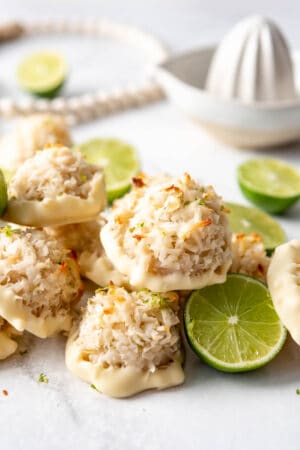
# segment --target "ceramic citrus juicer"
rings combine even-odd
[[[297,91],[297,73],[300,67],[300,58],[296,52],[291,52],[283,34],[273,21],[259,16],[253,16],[242,21],[233,27],[217,47],[202,48],[168,59],[157,68],[156,77],[170,99],[191,118],[221,141],[234,146],[260,148],[279,145],[300,139],[300,97]]]

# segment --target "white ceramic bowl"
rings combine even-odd
[[[219,98],[204,90],[205,80],[215,47],[209,47],[188,52],[178,56],[172,57],[157,67],[156,72],[156,78],[172,102],[176,105],[192,119],[217,138],[225,143],[239,147],[261,148],[280,145],[300,139],[300,97],[292,101],[272,103],[259,102],[253,103],[244,103],[238,100],[227,100]],[[296,85],[299,81],[300,65],[300,58],[299,53],[293,53]]]

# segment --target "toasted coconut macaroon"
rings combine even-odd
[[[279,317],[289,332],[296,343],[300,346],[300,240],[292,240],[277,247],[272,257],[267,276],[268,285],[275,309]]]
[[[74,302],[78,301],[82,293],[82,284],[77,263],[71,251],[65,249],[60,242],[48,236],[46,232],[36,229],[14,229],[7,227],[0,229],[0,315],[19,331],[26,330],[39,337],[45,338],[61,331],[69,331],[71,323],[70,307]]]
[[[106,198],[103,172],[99,166],[88,164],[78,151],[73,151],[66,147],[55,146],[42,150],[28,160],[18,169],[9,186],[8,194],[9,198],[6,215],[7,220],[21,225],[40,226],[60,225],[87,221],[95,218],[106,205]]]
[[[1,317],[0,318],[0,360],[3,360],[12,355],[17,350],[18,346],[18,342],[14,339],[22,334],[19,332],[13,327],[5,320]]]
[[[150,179],[144,176],[133,179],[133,188],[131,192],[115,203],[111,216],[101,232],[101,238],[107,255],[117,269],[128,277],[131,285],[140,288],[145,287],[153,291],[161,292],[171,290],[187,290],[199,288],[212,284],[224,282],[231,262],[231,235],[225,210],[221,199],[211,186],[205,187],[200,185],[187,174],[179,178],[160,176]]]
[[[112,286],[108,288],[96,291],[95,296],[89,299],[80,319],[71,332],[66,349],[66,363],[71,372],[88,382],[93,384],[100,392],[115,397],[124,397],[132,395],[147,389],[157,388],[162,389],[180,384],[184,381],[178,314],[179,310],[179,299],[176,293],[155,294],[145,290],[137,292],[130,292],[124,288]]]
[[[81,275],[102,287],[107,285],[111,282],[117,285],[127,285],[128,281],[126,277],[116,270],[106,255],[100,239],[100,230],[106,221],[103,217],[99,217],[98,220],[76,224],[72,224],[58,227],[46,227],[46,232],[57,239],[61,240],[66,248],[73,249],[76,253],[78,259],[78,263]]]
[[[265,283],[267,272],[270,262],[270,258],[267,256],[262,239],[258,234],[254,233],[248,234],[241,233],[232,235],[232,264],[229,272],[240,273],[259,279]]]
[[[20,119],[14,131],[0,140],[0,160],[5,167],[11,170],[15,170],[27,159],[32,157],[38,151],[49,145],[59,144],[67,146],[72,146],[70,134],[65,119],[61,116],[53,114],[36,114]]]

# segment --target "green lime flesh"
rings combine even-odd
[[[279,223],[270,216],[259,209],[248,207],[234,203],[227,202],[226,205],[229,208],[230,212],[228,216],[231,230],[234,233],[246,233],[244,234],[256,233],[260,235],[263,241],[266,250],[271,251],[276,247],[286,241],[286,236],[285,232]]]
[[[102,167],[104,171],[108,201],[111,203],[114,200],[121,197],[130,190],[132,178],[137,175],[140,169],[140,165],[137,152],[134,147],[122,141],[114,139],[94,139],[78,146],[79,149],[89,163],[96,164]]]
[[[268,363],[279,353],[286,339],[286,331],[275,312],[269,292],[265,285],[253,278],[238,274],[229,274],[225,283],[211,286],[193,292],[186,303],[184,314],[185,331],[189,342],[195,353],[211,366],[221,371],[230,372],[241,372],[253,370],[261,367]]]
[[[239,166],[238,171],[238,182],[241,189],[246,198],[254,204],[260,207],[270,213],[280,214],[290,207],[300,199],[300,172],[293,167],[279,160],[269,159],[257,159],[255,160],[249,160]]]
[[[20,86],[25,90],[35,95],[49,98],[55,96],[61,89],[65,81],[67,74],[67,65],[64,58],[61,54],[54,52],[45,51],[34,53],[24,58],[24,59],[17,68],[17,79]]]
[[[2,171],[0,169],[0,216],[2,216],[6,208],[8,199],[7,190],[7,185]]]

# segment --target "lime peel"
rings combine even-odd
[[[270,216],[262,211],[253,207],[249,207],[234,203],[226,202],[226,205],[230,211],[228,216],[229,220],[230,228],[233,233],[246,233],[244,234],[256,233],[260,235],[263,241],[266,250],[270,252],[276,247],[286,241],[286,235],[281,225]]]
[[[117,198],[121,197],[130,190],[132,178],[137,175],[140,169],[140,165],[137,152],[134,147],[126,143],[116,139],[94,139],[84,143],[80,144],[78,148],[89,163],[96,164],[104,168],[106,187],[108,199],[110,203]]]
[[[271,213],[281,213],[291,206],[300,199],[300,171],[282,161],[273,159],[256,159],[254,160],[249,160],[239,166],[238,171],[238,182],[241,189],[246,198],[254,204]]]
[[[17,69],[17,79],[19,84],[23,89],[32,93],[33,94],[44,97],[52,97],[60,90],[64,83],[67,75],[67,65],[63,56],[57,52],[41,51],[29,55],[20,63]]]
[[[267,287],[259,281],[247,276],[239,274],[230,274],[224,284],[210,286],[192,293],[185,306],[184,319],[186,335],[193,351],[211,366],[221,371],[230,372],[240,372],[253,370],[263,366],[273,359],[280,351],[286,339],[286,330],[280,321],[273,307],[271,298]]]

